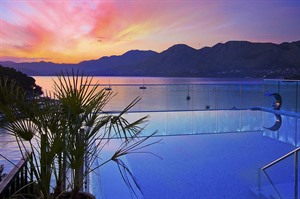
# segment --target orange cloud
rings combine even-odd
[[[48,0],[39,1],[33,0],[21,0],[19,1],[0,1],[0,59],[14,57],[18,60],[25,58],[36,60],[41,59],[55,62],[76,63],[83,60],[96,59],[100,57],[114,54],[118,55],[132,49],[148,49],[161,51],[177,43],[184,43],[196,48],[213,45],[219,42],[235,39],[256,40],[261,41],[269,39],[274,42],[291,40],[299,37],[300,27],[295,24],[300,16],[299,5],[293,5],[291,0],[282,1],[257,3],[245,2],[241,3],[237,0],[227,1],[196,1],[192,0],[166,1],[157,0],[151,1],[121,0],[108,0],[104,1],[96,0],[90,1],[62,0],[58,1]],[[271,19],[278,17],[276,21]]]

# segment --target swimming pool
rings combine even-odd
[[[167,88],[165,95],[156,100],[158,105],[154,107],[154,111],[149,111],[149,103],[142,103],[139,107],[139,111],[130,113],[126,116],[133,119],[139,116],[149,115],[151,123],[146,127],[145,135],[158,129],[157,137],[152,138],[153,141],[162,138],[162,142],[153,146],[148,150],[163,158],[162,160],[154,156],[133,154],[123,160],[130,168],[140,184],[143,194],[138,195],[138,198],[157,199],[172,198],[243,198],[247,199],[252,198],[277,197],[268,180],[263,179],[258,183],[258,170],[278,158],[284,155],[299,146],[299,116],[282,115],[281,127],[277,130],[268,129],[278,120],[275,113],[250,108],[257,106],[271,108],[275,98],[265,96],[265,92],[279,93],[283,96],[284,102],[282,108],[286,111],[299,114],[299,91],[298,82],[273,82],[269,79],[262,88],[261,85],[252,86],[238,85],[223,86],[211,85],[205,88],[193,87],[194,91],[202,90],[202,94],[192,94],[187,102],[186,91],[191,89],[186,86],[175,99],[167,97],[172,93],[172,88]],[[100,177],[93,175],[91,189],[98,198],[131,198],[132,196],[122,181],[115,165],[111,164],[99,169],[98,173]],[[293,171],[290,158],[271,168],[270,177],[276,182],[275,186],[288,183],[288,187],[281,190],[288,199],[294,191],[291,185],[293,178],[289,171]],[[260,182],[263,187],[263,191],[259,192],[257,187]],[[198,95],[198,101],[191,103],[190,99],[194,100]],[[155,100],[150,94],[150,102]],[[202,96],[206,96],[206,100]]]
[[[152,199],[175,198],[248,198],[258,198],[250,189],[257,187],[257,169],[292,150],[294,146],[263,136],[263,124],[264,112],[247,110],[212,110],[208,111],[194,111],[129,113],[125,116],[130,120],[145,115],[150,115],[150,123],[147,127],[144,136],[158,129],[156,137],[150,138],[149,143],[162,139],[159,143],[143,151],[153,153],[161,158],[148,154],[132,154],[122,159],[129,167],[141,186],[144,195],[139,194],[138,198]],[[100,198],[112,199],[131,198],[131,195],[121,178],[115,163],[109,163],[91,174],[89,182],[90,191]],[[110,155],[113,150],[118,146],[117,140],[113,140],[100,158],[95,164],[100,164],[101,160]],[[13,154],[10,149],[6,148],[7,153]],[[18,160],[16,153],[13,160]]]
[[[161,159],[149,154],[134,154],[126,156],[123,160],[128,166],[138,181],[144,194],[139,194],[138,198],[152,199],[153,198],[162,199],[171,198],[178,199],[187,198],[191,199],[208,198],[258,198],[250,189],[257,187],[257,169],[263,166],[293,149],[292,145],[276,141],[267,137],[263,136],[261,132],[236,132],[232,133],[187,135],[155,137],[148,141],[151,142],[162,138],[161,142],[144,150],[151,152],[162,158]],[[99,198],[115,199],[120,198],[131,198],[131,195],[121,178],[116,165],[113,162],[98,169],[97,174],[93,174],[91,182],[91,191]],[[112,142],[109,148],[106,148],[107,155],[117,146]]]
[[[263,127],[273,124],[276,120],[274,114],[262,111],[246,110],[203,110],[199,111],[137,112],[130,113],[125,116],[130,120],[146,115],[150,116],[151,123],[146,127],[144,135],[148,135],[156,130],[158,131],[155,137],[151,138],[149,142],[153,142],[162,138],[162,141],[144,150],[153,153],[161,158],[147,154],[132,154],[122,159],[129,167],[140,184],[143,194],[139,194],[137,198],[156,198],[160,199],[169,198],[198,198],[257,198],[261,197],[253,190],[257,190],[258,182],[258,169],[287,153],[295,148],[292,143],[286,142],[282,138],[279,143],[276,139],[270,139],[269,135],[278,134]],[[131,194],[123,182],[116,165],[111,163],[100,168],[91,178],[90,190],[99,198],[115,199],[120,198],[131,198]],[[114,140],[101,158],[105,159],[118,145],[118,141]],[[285,163],[280,168],[289,170],[289,165]],[[284,116],[282,128],[286,125],[287,120]],[[287,138],[290,134],[284,134]],[[269,184],[265,180],[264,185]],[[100,158],[98,164],[102,163]]]

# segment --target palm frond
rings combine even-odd
[[[120,159],[114,159],[113,161],[117,164],[119,171],[123,180],[126,185],[137,198],[138,196],[136,190],[133,188],[136,187],[141,194],[143,194],[142,190],[137,181],[137,180],[133,174],[124,162]]]

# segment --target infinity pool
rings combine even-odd
[[[129,167],[141,186],[143,194],[138,194],[138,198],[151,199],[180,199],[187,198],[192,199],[223,198],[234,198],[243,199],[260,198],[250,189],[256,189],[258,181],[257,176],[258,169],[277,158],[292,150],[293,146],[263,136],[261,132],[245,132],[243,133],[231,133],[173,136],[154,137],[149,142],[163,138],[159,143],[154,145],[142,151],[149,151],[160,157],[160,158],[150,154],[134,154],[126,156],[123,160]],[[91,182],[91,190],[98,198],[115,199],[130,199],[132,196],[123,182],[116,165],[113,162],[98,169],[97,174],[93,174]],[[109,155],[114,148],[116,147],[117,143],[111,143],[109,148],[106,149],[105,155]]]
[[[296,133],[279,135],[291,127],[291,118],[283,116],[282,130],[276,132],[266,131],[265,126],[271,126],[276,120],[274,114],[261,111],[231,109],[229,110],[174,111],[130,112],[125,117],[130,121],[149,114],[149,123],[142,135],[146,136],[156,131],[156,135],[150,139],[149,143],[161,140],[160,142],[142,151],[150,152],[156,155],[148,153],[140,154],[131,154],[122,158],[138,181],[143,193],[139,193],[137,198],[146,199],[155,199],[210,198],[237,198],[241,199],[260,198],[256,191],[258,183],[258,169],[278,158],[295,148],[295,141],[291,141]],[[124,183],[115,164],[111,162],[90,175],[89,184],[90,191],[96,195],[97,199],[129,199],[133,196]],[[10,158],[15,164],[19,159],[17,146],[1,133],[1,139],[7,143],[1,150],[2,154]],[[119,145],[118,140],[112,140],[108,147],[94,165],[100,164],[103,159],[109,158]],[[7,169],[13,166],[6,162]],[[300,121],[296,117],[295,122]]]
[[[129,167],[141,186],[143,194],[138,194],[138,198],[152,199],[185,198],[194,199],[205,198],[237,198],[242,199],[259,198],[258,194],[253,190],[257,189],[258,181],[258,169],[294,149],[293,145],[275,140],[265,136],[264,125],[272,125],[276,119],[273,115],[260,111],[236,110],[177,111],[161,112],[130,113],[125,116],[130,120],[146,115],[150,116],[150,122],[143,135],[147,135],[157,130],[157,134],[149,140],[150,143],[162,139],[158,143],[142,151],[156,154],[131,154],[122,159]],[[117,167],[114,163],[108,163],[91,176],[90,190],[99,198],[112,199],[130,199],[132,195],[123,182]],[[98,165],[106,157],[108,158],[119,145],[118,140],[113,140],[98,161]]]

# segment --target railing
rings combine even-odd
[[[298,199],[298,173],[298,152],[300,151],[300,147],[299,147],[294,150],[279,158],[263,167],[259,169],[258,174],[258,190],[261,191],[262,191],[261,178],[261,173],[264,173],[271,185],[274,190],[279,198],[283,198],[282,197],[280,193],[273,182],[271,178],[266,171],[269,168],[287,158],[293,155],[294,155],[294,199]]]
[[[31,195],[28,193],[33,193],[33,183],[32,185],[33,179],[33,174],[29,168],[28,167],[28,159],[24,160],[25,159],[21,159],[15,166],[11,171],[3,180],[0,184],[0,199],[2,199],[10,197],[13,195],[18,194],[28,194],[29,197]]]

